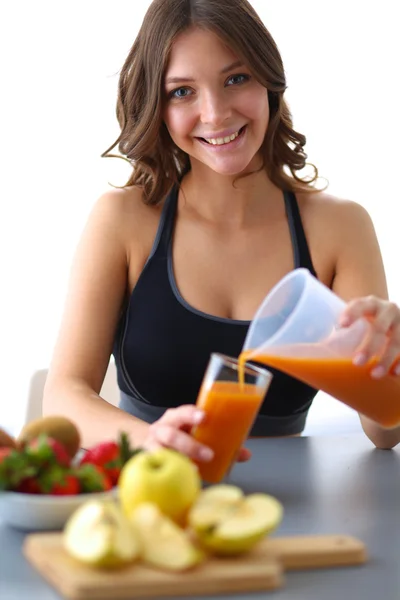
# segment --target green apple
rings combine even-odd
[[[188,511],[200,493],[201,487],[201,479],[196,466],[188,457],[173,450],[165,448],[161,448],[153,451],[144,451],[132,457],[124,466],[121,472],[118,483],[120,500],[125,514],[129,517],[135,508],[144,502],[150,502],[156,504],[162,512],[180,525],[185,525]]]
[[[118,505],[113,501],[88,500],[74,512],[66,523],[63,534],[63,544],[68,553],[79,561],[92,566],[108,568],[117,567],[133,562],[139,556],[141,548],[138,536],[131,524]]]
[[[203,547],[215,554],[228,555],[240,554],[249,550],[269,533],[273,531],[281,522],[283,515],[283,508],[281,503],[273,497],[266,494],[253,494],[245,496],[242,490],[235,486],[220,484],[203,490],[189,512],[188,518],[189,524]]]
[[[157,505],[150,503],[143,503],[131,512],[131,521],[139,535],[142,548],[142,560],[155,567],[171,571],[183,571],[191,568],[200,563],[205,557],[204,553],[191,542],[187,533],[173,521],[159,510]]]

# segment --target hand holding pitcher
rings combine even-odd
[[[341,327],[349,327],[359,319],[363,317],[369,320],[369,330],[363,341],[357,349],[353,359],[354,365],[363,366],[374,358],[378,358],[370,373],[373,378],[380,379],[389,373],[400,377],[400,308],[392,302],[372,296],[355,299],[348,303],[339,320]]]

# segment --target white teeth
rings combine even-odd
[[[213,145],[223,145],[229,143],[237,138],[239,134],[239,131],[229,136],[222,138],[205,138],[207,142]]]

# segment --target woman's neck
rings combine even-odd
[[[272,207],[282,204],[278,201],[282,196],[282,191],[270,181],[264,169],[246,176],[227,176],[216,173],[204,165],[193,164],[192,168],[184,178],[181,187],[182,209],[189,211],[204,220],[218,225],[223,223],[227,227],[245,228],[257,223],[264,215],[271,214]]]

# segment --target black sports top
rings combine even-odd
[[[180,295],[174,277],[172,265],[172,240],[177,207],[178,191],[177,185],[172,190],[165,202],[151,253],[123,311],[115,339],[113,354],[115,358],[119,386],[121,393],[120,408],[149,423],[158,419],[168,408],[195,402],[211,352],[217,352],[238,357],[242,349],[250,322],[226,319],[206,314],[191,307]],[[275,369],[268,367],[274,376],[251,432],[252,436],[277,436],[298,434],[303,430],[309,408],[317,390]],[[295,268],[304,267],[316,276],[309,251],[295,194],[285,191],[284,196],[286,212],[292,241]]]

